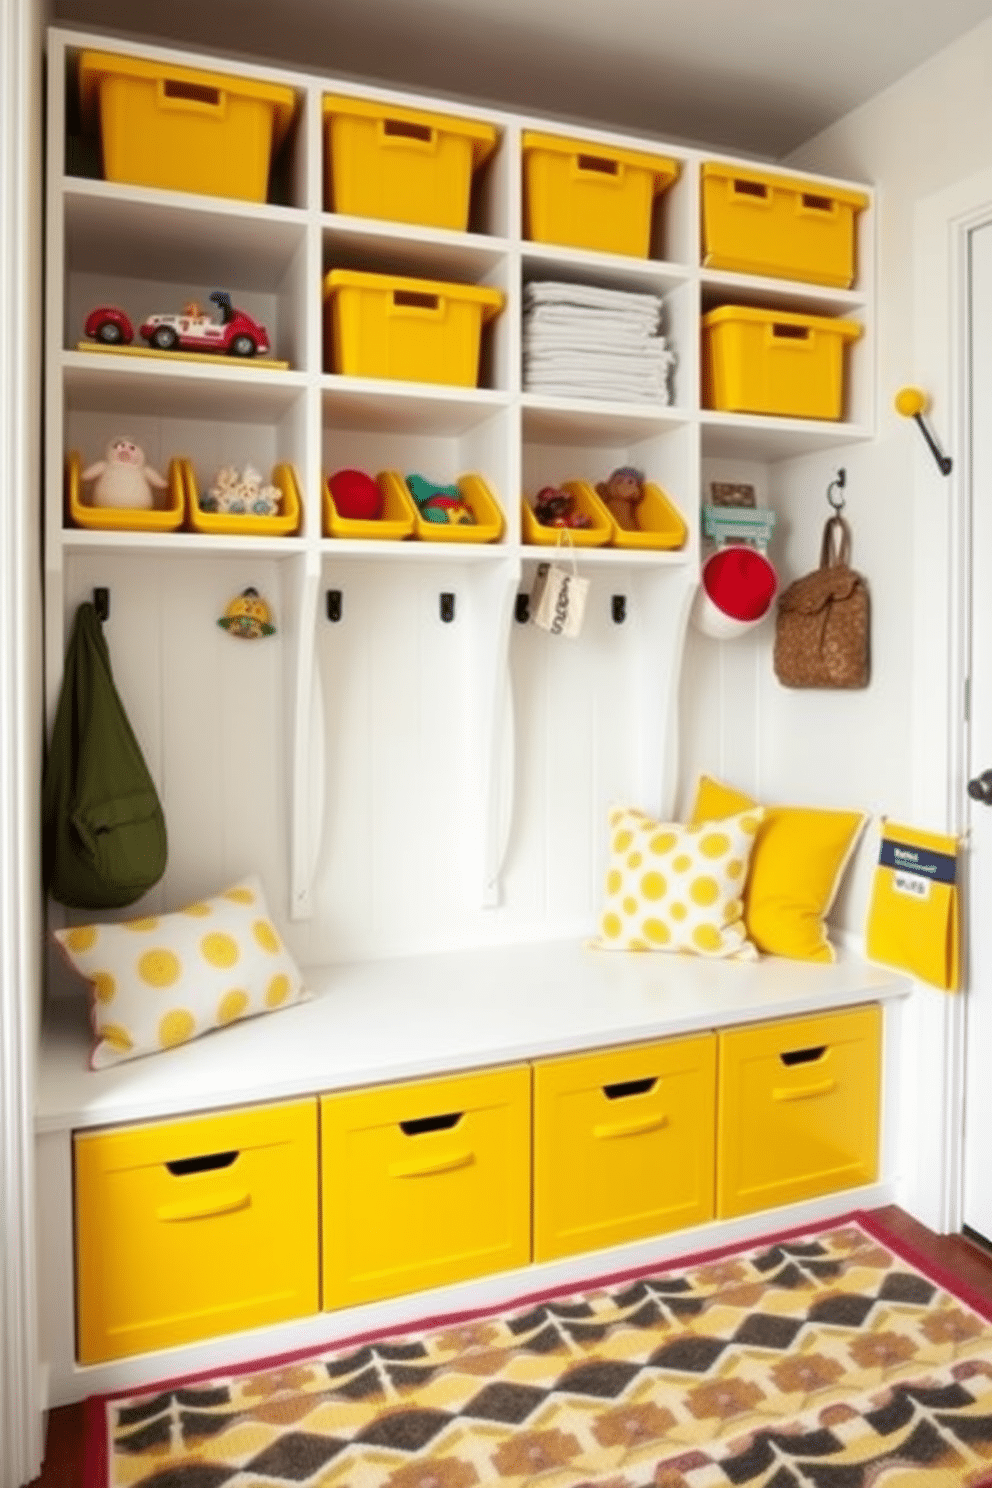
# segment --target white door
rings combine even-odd
[[[972,465],[971,504],[971,723],[969,733],[969,808],[970,840],[967,926],[970,945],[970,967],[967,1009],[967,1042],[963,1214],[965,1227],[992,1243],[992,773],[983,781],[984,772],[992,770],[992,221],[973,230],[970,235],[969,339],[970,344],[969,413]]]

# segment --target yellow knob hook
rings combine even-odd
[[[922,417],[929,407],[929,398],[923,390],[910,386],[899,389],[895,396],[894,407],[901,416],[913,418],[918,425],[931,452],[943,475],[949,475],[954,462],[939,447]]]

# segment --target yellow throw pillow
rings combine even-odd
[[[98,1040],[91,1055],[91,1068],[98,1069],[184,1043],[212,1029],[310,998],[298,969],[269,916],[260,881],[252,875],[210,899],[198,901],[175,913],[147,916],[120,923],[81,925],[53,932],[70,963],[90,984],[92,1025]]]
[[[753,957],[756,953],[747,938],[743,917],[742,891],[755,838],[763,814],[760,807],[751,807],[714,827],[707,824],[692,826],[658,821],[637,809],[620,808],[611,812],[609,819],[611,833],[605,899],[600,921],[600,945],[606,949],[679,951],[714,957]]]
[[[867,813],[806,807],[766,806],[756,839],[744,895],[744,916],[747,932],[760,951],[794,959],[831,962],[837,957],[827,936],[825,922],[845,870],[867,820]],[[721,820],[758,804],[749,795],[704,775],[700,777],[690,821],[697,824]]]

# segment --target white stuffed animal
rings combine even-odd
[[[91,505],[112,508],[149,509],[155,505],[152,487],[164,488],[168,483],[157,471],[146,465],[144,451],[128,437],[120,436],[111,440],[106,449],[104,459],[93,463],[82,472],[82,480],[95,480],[90,497]]]

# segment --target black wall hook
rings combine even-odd
[[[108,587],[98,587],[93,590],[93,603],[98,619],[102,622],[108,621],[110,610],[110,592]]]
[[[340,622],[343,614],[343,595],[341,589],[327,589],[326,594],[326,611],[328,621],[334,623]]]
[[[835,490],[842,491],[846,484],[846,472],[845,468],[839,468],[833,481],[829,483],[827,490],[827,500],[835,513],[840,513],[846,504],[843,496],[837,496],[833,494]]]

